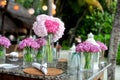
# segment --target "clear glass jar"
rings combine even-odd
[[[28,67],[32,67],[32,63],[33,63],[35,55],[35,50],[31,48],[28,47],[24,49],[23,52],[23,66],[24,68]]]
[[[57,57],[56,48],[55,49],[52,39],[53,41],[52,36],[54,35],[50,34],[47,36],[47,44],[44,48],[44,52],[43,50],[44,54],[43,52],[44,58],[44,62],[47,62],[47,66],[50,67],[56,67],[58,61]]]
[[[80,58],[81,56],[80,60],[81,58],[80,62],[81,66],[80,67],[80,72],[81,80],[86,80],[90,77],[91,77],[93,73],[94,63],[94,54],[96,53],[85,52],[84,53],[80,53]]]
[[[6,48],[5,48],[1,46],[0,47],[0,64],[6,63],[5,62],[6,59],[5,58],[6,51]]]
[[[42,47],[41,48],[37,50],[36,57],[35,61],[38,63],[43,64],[44,62],[44,46]]]
[[[80,80],[79,74],[80,72],[80,54],[75,52],[71,52],[69,53],[68,64],[68,68],[67,73],[71,75],[70,78],[70,80]]]

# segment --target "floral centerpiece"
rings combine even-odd
[[[4,36],[0,36],[0,63],[4,63],[5,61],[6,48],[10,48],[9,47],[11,44],[10,40]]]
[[[51,62],[53,59],[53,55],[52,57],[53,49],[52,51],[53,44],[51,43],[55,42],[61,38],[64,33],[65,28],[64,27],[64,23],[58,18],[51,16],[47,16],[49,15],[41,14],[43,15],[38,15],[36,18],[36,20],[33,25],[33,30],[38,37],[46,37],[47,35],[47,39],[46,52],[48,59],[47,57],[48,62]]]
[[[99,52],[100,52],[100,48],[98,46],[91,43],[87,41],[86,41],[82,43],[81,43],[76,46],[76,52],[80,53],[83,52],[85,58],[85,62],[84,69],[87,69],[91,67],[91,62],[89,61],[93,60],[90,58],[92,58],[92,54]]]
[[[76,46],[76,52],[79,53],[81,58],[80,57],[80,61],[81,67],[80,65],[81,78],[86,80],[87,79],[92,75],[94,67],[94,55],[98,53],[99,51],[100,53],[100,47],[96,45],[95,45],[88,41],[85,41],[81,43]]]
[[[42,60],[45,56],[46,55],[42,53],[45,53],[45,49],[44,51],[45,47],[46,43],[47,43],[45,39],[43,38],[39,38],[35,40],[39,45],[39,46],[36,57],[37,62],[41,62]]]
[[[19,47],[21,49],[23,49],[23,56],[24,54],[23,59],[23,66],[26,67],[31,66],[31,62],[35,61],[34,60],[35,52],[34,50],[39,48],[39,47],[38,43],[33,39],[31,38],[28,38],[24,39],[20,42]]]

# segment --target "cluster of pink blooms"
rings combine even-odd
[[[6,48],[10,48],[9,47],[11,44],[10,40],[4,36],[0,36],[0,46],[2,46]]]
[[[36,18],[36,20],[33,25],[33,30],[38,37],[42,37],[46,36],[50,34],[53,34],[53,41],[55,42],[60,38],[61,38],[64,33],[65,28],[64,27],[64,23],[58,18],[51,16],[47,16],[49,15],[41,14],[43,15],[38,15]]]
[[[101,51],[100,47],[89,42],[88,41],[84,41],[84,42],[77,45],[76,48],[76,52],[90,52],[94,53],[99,52]]]
[[[108,49],[107,46],[103,43],[99,41],[95,41],[98,42],[96,43],[100,45],[101,51],[104,51]]]
[[[21,49],[23,49],[27,47],[35,49],[38,49],[39,48],[39,44],[33,39],[31,38],[27,38],[25,39],[24,39],[20,42],[19,47]]]
[[[39,48],[41,48],[41,47],[46,45],[47,43],[47,41],[43,38],[39,38],[35,40],[39,45]]]

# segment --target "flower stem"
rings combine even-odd
[[[0,57],[3,57],[4,55],[5,54],[3,50],[5,49],[2,47],[0,47]]]
[[[26,47],[26,53],[24,55],[24,60],[27,62],[32,62],[33,60],[32,53],[32,49],[28,47]]]
[[[48,62],[52,62],[53,56],[52,57],[52,53],[51,40],[51,36],[53,35],[48,35],[48,39],[47,50],[48,58]]]
[[[85,64],[84,68],[86,69],[90,69],[91,67],[91,53],[84,53],[85,57]]]
[[[42,57],[42,51],[43,53],[42,49],[39,49],[36,56],[37,59],[42,59],[43,55]]]

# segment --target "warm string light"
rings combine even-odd
[[[3,7],[7,4],[7,1],[6,0],[2,0],[1,2],[0,0],[0,6]]]
[[[43,5],[42,8],[45,12],[48,8],[46,5]]]
[[[52,4],[52,14],[55,15],[56,13],[56,6],[53,2]],[[47,5],[43,5],[42,8],[44,11],[48,10],[48,9]]]
[[[17,11],[19,10],[19,6],[18,5],[14,5],[13,8],[16,12]]]
[[[56,6],[53,2],[52,4],[52,14],[55,15],[56,13]]]
[[[28,9],[28,13],[32,15],[34,14],[35,10],[33,8],[29,8],[31,9]]]

